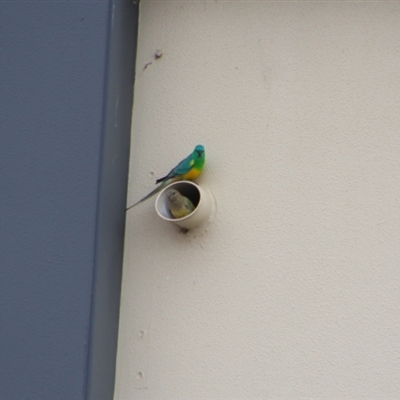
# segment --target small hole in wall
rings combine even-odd
[[[142,372],[138,372],[136,376],[137,379],[140,380],[143,378],[143,373]]]
[[[138,336],[140,337],[138,338],[143,338],[145,334],[143,330],[139,331]]]

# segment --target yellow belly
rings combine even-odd
[[[196,178],[200,175],[201,171],[202,170],[199,170],[192,168],[189,172],[183,175],[182,178],[185,180],[192,180]]]

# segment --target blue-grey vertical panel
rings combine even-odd
[[[129,1],[70,1],[26,2],[0,2],[0,399],[10,400],[85,399],[101,384],[102,393],[97,399],[111,399],[114,376],[116,334],[117,330],[129,135],[136,25],[136,6]],[[110,130],[110,108],[113,104],[112,77],[117,77],[120,109],[115,112],[114,124],[121,129]],[[120,33],[119,52],[115,50],[112,25],[120,22],[122,18],[126,36]],[[112,69],[122,65],[108,62],[110,54],[129,64],[117,72]],[[92,360],[107,367],[93,368]],[[95,330],[106,327],[104,334]],[[101,348],[106,339],[111,343]]]
[[[88,400],[112,399],[113,395],[117,344],[118,324],[123,254],[123,248],[128,172],[131,122],[137,31],[137,7],[130,2],[112,1],[110,28],[107,81],[107,92],[105,97],[104,126],[105,130],[102,168],[100,184],[96,254],[96,268],[94,278],[92,319],[87,396]]]

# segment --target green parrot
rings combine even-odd
[[[168,189],[167,192],[168,203],[168,207],[171,213],[174,218],[182,218],[192,213],[195,208],[191,200],[184,196],[178,191],[174,189]]]
[[[183,160],[175,167],[165,176],[161,178],[156,180],[156,184],[160,184],[158,187],[143,198],[131,206],[126,209],[126,211],[148,199],[160,191],[166,186],[171,183],[176,181],[187,180],[192,180],[198,177],[201,173],[205,163],[205,149],[203,145],[197,145],[191,154]]]

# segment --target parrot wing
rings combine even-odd
[[[165,176],[161,178],[156,180],[156,184],[185,174],[191,169],[194,164],[193,156],[192,154],[183,160],[175,167]]]

